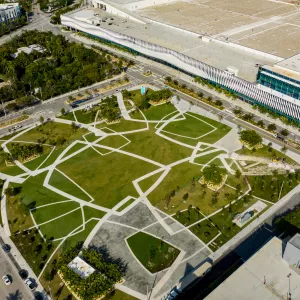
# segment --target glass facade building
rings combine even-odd
[[[300,100],[300,81],[290,77],[282,75],[283,74],[278,73],[275,71],[263,66],[261,66],[258,73],[257,78],[257,83],[270,88],[284,94],[289,96],[295,99]]]

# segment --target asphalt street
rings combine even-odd
[[[33,295],[28,289],[25,285],[23,281],[20,277],[15,268],[10,261],[6,253],[1,249],[0,250],[0,278],[1,276],[0,283],[0,299],[3,300],[31,300],[34,298]],[[12,280],[12,284],[7,286],[5,284],[1,278],[5,275],[9,275],[10,279]]]

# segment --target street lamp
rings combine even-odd
[[[288,300],[291,300],[291,296],[290,283],[290,278],[292,274],[290,272],[287,276],[289,281],[289,289],[288,298],[287,296]]]

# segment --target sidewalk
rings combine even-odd
[[[11,259],[9,259],[12,265],[16,268],[17,272],[22,269],[25,269],[28,273],[28,278],[33,278],[37,285],[37,287],[35,291],[42,293],[43,297],[44,300],[51,300],[51,299],[44,290],[44,289],[37,277],[34,273],[31,268],[25,260],[11,239],[6,235],[4,230],[2,226],[0,226],[0,237],[3,239],[4,243],[5,243],[11,246],[10,253],[15,261],[14,263]]]

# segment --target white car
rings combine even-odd
[[[32,291],[35,289],[34,283],[29,279],[27,279],[24,281],[27,287]]]
[[[8,277],[8,275],[4,275],[2,278],[3,282],[4,280],[5,285],[10,285],[11,283],[11,281]]]

